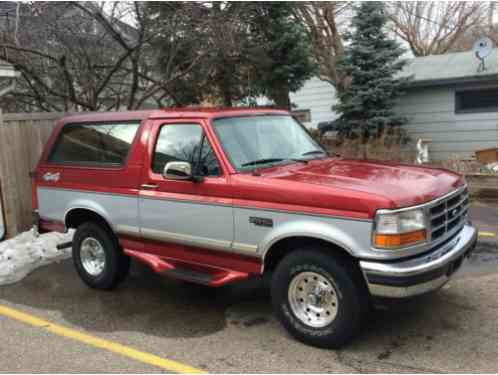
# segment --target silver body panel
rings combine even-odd
[[[247,252],[253,252],[259,257],[264,258],[271,246],[280,240],[291,237],[310,237],[320,239],[334,244],[342,248],[355,257],[367,257],[372,255],[370,249],[370,235],[372,227],[372,223],[368,221],[327,217],[266,210],[234,207],[235,243],[248,245]],[[274,227],[257,226],[249,221],[250,217],[258,217],[272,220]]]
[[[103,217],[115,232],[125,231],[129,234],[139,234],[139,223],[138,196],[133,196],[93,192],[77,190],[43,187],[38,187],[37,192],[40,218],[48,220],[59,221],[65,223],[67,214],[72,210],[78,208],[87,209]]]
[[[163,199],[159,199],[140,197],[140,230],[143,238],[167,242],[174,242],[192,246],[196,246],[227,251],[231,250],[234,232],[233,213],[233,207],[226,205],[214,205]]]
[[[40,187],[38,193],[40,218],[65,222],[66,216],[72,209],[79,208],[88,209],[102,216],[117,233],[138,236],[142,238],[208,248],[223,251],[228,251],[263,259],[273,244],[284,238],[300,236],[305,236],[325,240],[343,248],[355,257],[375,257],[370,248],[370,236],[372,225],[371,221],[354,220],[259,209],[252,209],[222,205],[171,200],[161,198],[139,197],[65,189]],[[271,219],[273,223],[272,227],[257,226],[249,221],[250,216]]]

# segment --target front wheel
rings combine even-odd
[[[272,282],[272,301],[277,317],[291,334],[302,342],[318,347],[337,348],[345,344],[356,334],[362,323],[368,303],[368,297],[365,287],[354,266],[349,260],[334,257],[326,253],[327,249],[323,251],[312,249],[303,249],[292,252],[281,261],[275,271]]]

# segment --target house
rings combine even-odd
[[[485,60],[485,70],[479,71],[480,62],[471,51],[413,58],[406,65],[400,76],[412,76],[413,78],[405,93],[399,100],[397,112],[407,117],[408,123],[404,126],[413,141],[420,138],[430,140],[429,148],[431,160],[444,160],[450,158],[472,158],[476,150],[498,147],[498,49],[494,49]],[[334,120],[338,116],[330,109],[336,100],[333,87],[328,83],[315,78],[307,82],[301,90],[291,95],[291,100],[297,111],[310,114],[304,125],[315,128],[320,122]]]

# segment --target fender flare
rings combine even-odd
[[[266,257],[269,253],[274,245],[283,240],[294,237],[307,237],[324,241],[341,248],[353,257],[357,257],[354,249],[359,247],[357,242],[351,235],[342,230],[336,225],[315,221],[308,221],[298,220],[281,225],[268,233],[264,238],[258,247],[261,258],[264,263]]]
[[[110,219],[109,215],[105,209],[99,205],[92,201],[84,199],[77,199],[69,204],[67,209],[65,210],[64,217],[64,224],[67,228],[67,218],[70,213],[75,210],[80,209],[89,211],[101,217],[107,224],[116,235],[116,229],[112,223]]]

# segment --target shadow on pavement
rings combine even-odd
[[[113,291],[101,291],[90,289],[81,281],[73,268],[72,260],[39,268],[17,284],[0,287],[0,299],[15,304],[61,312],[63,320],[85,329],[105,332],[122,331],[136,331],[163,337],[200,337],[220,331],[226,326],[225,311],[228,306],[244,301],[259,300],[268,300],[268,292],[264,286],[265,280],[257,279],[221,288],[211,288],[169,279],[159,276],[141,264],[133,264],[130,276],[119,288]]]

